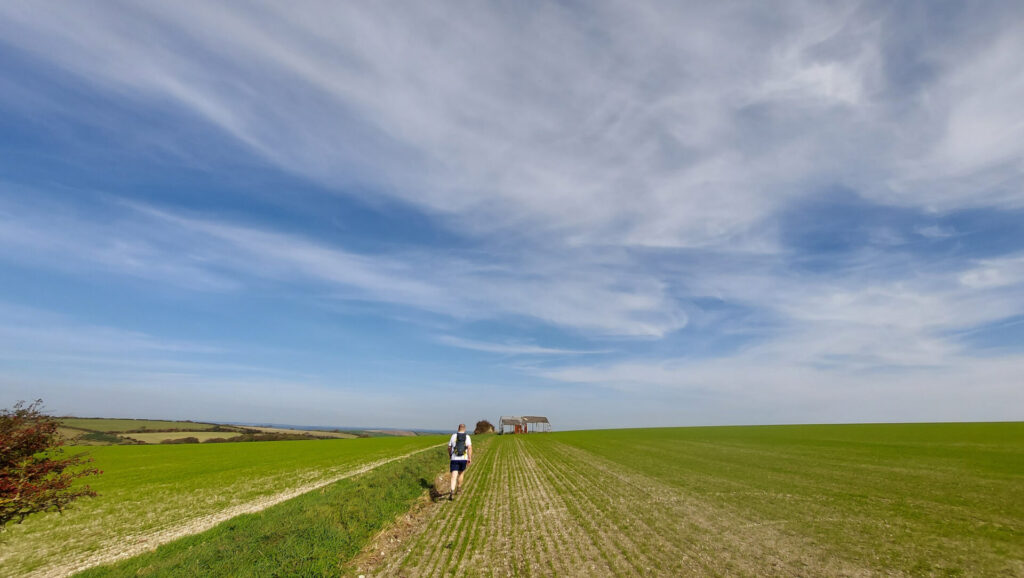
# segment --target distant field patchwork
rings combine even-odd
[[[181,429],[202,430],[213,428],[216,424],[206,423],[161,420],[111,419],[99,418],[61,418],[60,420],[64,426],[78,429],[105,432],[117,432],[134,431],[143,429],[156,430]]]
[[[304,434],[321,437],[344,439],[350,439],[358,437],[354,434],[345,432],[330,431],[324,430],[303,430],[258,426],[246,426],[250,429],[257,430],[266,433]]]

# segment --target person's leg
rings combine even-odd
[[[457,487],[458,491],[461,492],[461,488],[463,483],[463,479],[465,472],[465,470],[463,470],[458,473]]]
[[[450,495],[454,493],[456,489],[457,479],[461,477],[461,473],[456,470],[454,462],[450,468]]]

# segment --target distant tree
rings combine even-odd
[[[82,466],[93,460],[82,453],[65,457],[61,446],[63,441],[58,430],[60,421],[43,413],[41,399],[26,406],[21,400],[10,409],[0,409],[0,532],[12,520],[20,523],[31,514],[53,510],[61,512],[73,501],[81,497],[98,495],[87,486],[72,488],[72,484],[76,479],[101,473],[98,469]]]
[[[489,421],[485,420],[477,421],[474,433],[475,435],[489,433],[493,433],[495,430],[494,426]]]

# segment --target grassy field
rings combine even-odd
[[[68,565],[112,551],[147,545],[184,527],[195,526],[210,516],[293,490],[335,478],[369,463],[401,455],[444,442],[440,436],[430,437],[211,444],[114,446],[94,447],[88,450],[104,474],[89,481],[100,497],[82,500],[62,515],[48,514],[28,518],[22,525],[9,525],[0,548],[0,576],[54,575],[56,565]]]
[[[442,447],[379,467],[363,475],[346,479],[257,513],[236,517],[205,532],[169,543],[152,552],[109,566],[98,567],[78,574],[83,577],[130,576],[150,575],[191,577],[208,576],[254,577],[263,576],[336,576],[348,574],[346,564],[378,530],[410,507],[423,493],[424,486],[446,463],[447,455]]]
[[[157,420],[129,419],[82,418],[61,418],[62,424],[66,427],[91,431],[108,432],[120,432],[144,429],[155,430],[184,429],[191,430],[204,430],[214,428],[216,424],[192,422]]]
[[[467,475],[467,492],[452,504],[441,504],[428,515],[419,534],[368,574],[430,576],[442,574],[541,575],[915,575],[1024,576],[1024,423],[1000,424],[953,424],[691,428],[595,431],[500,437],[482,451]]]
[[[591,431],[481,438],[462,494],[453,502],[423,503],[404,517],[407,533],[392,528],[376,537],[353,562],[346,562],[376,529],[425,491],[427,472],[443,464],[444,454],[406,459],[265,510],[262,514],[231,519],[202,535],[171,542],[157,551],[95,571],[95,575],[449,575],[797,575],[1024,576],[1024,423],[737,427]],[[50,515],[14,528],[0,554],[0,575],[55,575],[54,563],[118,545],[142,550],[165,528],[185,525],[204,512],[220,512],[305,481],[443,441],[442,437],[174,446],[129,446],[94,448],[101,466],[119,473],[99,489],[106,499],[85,502],[61,521]]]

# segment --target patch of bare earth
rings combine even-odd
[[[375,536],[370,542],[347,566],[354,574],[363,575],[376,572],[389,558],[394,557],[399,550],[412,538],[418,535],[437,511],[433,506],[436,500],[428,496],[424,496],[412,505],[412,509],[399,517],[390,525]]]
[[[699,501],[674,487],[577,448],[549,440],[538,443],[517,436],[494,439],[467,473],[465,492],[454,503],[424,501],[409,523],[396,534],[383,533],[368,549],[358,568],[360,574],[383,576],[485,575],[490,576],[533,575],[587,576],[600,575],[740,575],[865,576],[873,571],[830,557],[803,538],[785,533],[778,527]]]
[[[59,563],[40,568],[27,575],[30,578],[47,578],[70,575],[95,566],[113,563],[145,552],[154,550],[160,545],[182,537],[203,532],[223,522],[240,515],[258,512],[287,500],[347,478],[365,473],[382,465],[411,456],[417,453],[433,449],[434,446],[401,455],[369,463],[328,478],[301,485],[288,490],[231,507],[212,514],[194,518],[175,526],[137,535],[123,537],[117,541],[87,555],[60,561]]]

